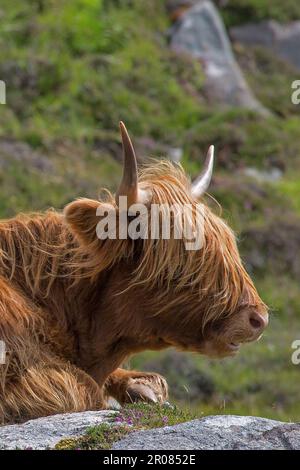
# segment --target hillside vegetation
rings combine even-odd
[[[272,113],[269,119],[241,109],[225,109],[207,102],[203,89],[204,77],[200,63],[186,56],[179,56],[169,50],[167,33],[170,23],[163,0],[13,0],[2,0],[0,8],[0,78],[7,83],[7,105],[0,107],[0,217],[7,217],[24,210],[43,210],[50,206],[60,208],[77,196],[95,197],[102,186],[115,189],[121,173],[121,149],[117,121],[125,121],[141,153],[162,156],[166,148],[183,148],[182,164],[193,178],[200,171],[204,154],[209,144],[216,144],[217,160],[216,174],[211,192],[223,208],[223,214],[239,235],[241,250],[248,268],[255,279],[260,292],[273,311],[270,327],[259,344],[246,346],[237,358],[215,363],[200,357],[174,353],[145,353],[132,360],[132,366],[163,371],[171,385],[171,398],[188,404],[200,413],[232,412],[295,420],[300,420],[299,390],[300,367],[291,363],[291,343],[300,337],[300,148],[300,108],[291,104],[291,82],[299,77],[294,69],[262,48],[235,47],[237,58],[254,93]],[[229,0],[221,10],[227,26],[269,18],[285,21],[300,17],[299,0]],[[242,170],[251,167],[263,172],[275,167],[284,172],[280,181],[268,182],[246,176]],[[208,203],[219,210],[209,198]]]

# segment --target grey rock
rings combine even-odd
[[[24,424],[4,426],[0,427],[0,449],[41,449],[54,448],[59,441],[64,438],[80,436],[84,434],[88,427],[94,426],[102,423],[109,422],[111,416],[117,411],[87,411],[89,412],[73,413],[50,416],[28,421]]]
[[[251,45],[261,45],[271,50],[274,54],[290,63],[300,70],[300,21],[294,21],[287,24],[281,24],[273,20],[268,20],[258,23],[250,23],[245,25],[234,27],[230,29],[230,34],[233,40],[242,44]]]
[[[264,182],[274,182],[278,181],[282,178],[283,174],[282,170],[278,168],[274,167],[275,168],[270,168],[269,171],[263,171],[253,167],[246,167],[246,168],[241,171],[245,174],[245,175],[250,177],[253,178],[259,182],[263,183]]]
[[[243,450],[266,449],[300,449],[300,424],[286,423],[262,418],[238,416],[223,415],[221,416],[211,416],[180,424],[157,429],[133,432],[113,445],[113,449],[122,450],[196,450],[239,449]],[[0,449],[53,449],[61,439],[82,436],[89,427],[105,423],[110,423],[114,426],[112,418],[117,411],[94,411],[57,415],[31,420],[23,424],[4,426],[0,427]]]
[[[207,96],[214,102],[222,103],[228,105],[242,107],[253,110],[264,115],[270,114],[256,99],[249,88],[239,67],[236,61],[222,20],[216,8],[210,0],[206,0],[196,4],[185,12],[174,25],[170,31],[170,45],[173,50],[190,54],[197,58],[201,61],[206,77],[206,85]]]
[[[291,424],[262,418],[224,415],[225,416],[211,416],[170,427],[132,433],[125,438],[115,443],[112,449],[123,450],[131,449],[136,450],[236,450],[271,450],[300,449],[300,424]]]

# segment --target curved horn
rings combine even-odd
[[[213,171],[214,157],[214,147],[215,146],[211,145],[208,150],[204,166],[204,170],[202,172],[195,180],[192,184],[191,192],[194,197],[198,198],[206,192],[210,184],[212,176]]]
[[[117,205],[119,196],[127,196],[127,202],[128,206],[129,206],[137,202],[138,196],[138,183],[137,162],[135,153],[134,148],[124,123],[120,121],[120,128],[122,140],[124,160],[123,165],[123,173],[122,180],[118,189],[116,193],[116,199]]]

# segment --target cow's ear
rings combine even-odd
[[[97,224],[99,220],[96,213],[100,203],[94,200],[83,198],[75,201],[67,205],[64,210],[64,214],[66,222],[69,226],[71,230],[82,243],[86,244],[90,244],[94,242],[97,238],[96,231]]]

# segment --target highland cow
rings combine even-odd
[[[165,379],[157,374],[120,369],[127,357],[144,350],[160,350],[171,347],[217,357],[236,354],[242,343],[258,340],[268,322],[267,310],[242,264],[233,233],[226,223],[205,204],[201,197],[208,187],[212,175],[213,149],[209,151],[203,172],[192,185],[180,166],[167,161],[159,161],[146,165],[138,174],[135,152],[124,125],[121,123],[124,157],[123,180],[114,198],[108,191],[102,200],[79,199],[67,205],[63,213],[50,210],[43,214],[20,215],[0,223],[0,340],[5,342],[7,352],[5,364],[0,365],[0,418],[3,423],[17,422],[52,414],[105,408],[108,397],[113,397],[122,404],[138,400],[164,402],[167,397],[167,385]],[[203,242],[201,249],[194,251],[186,250],[182,239],[113,239],[100,240],[96,234],[99,207],[118,212],[119,196],[127,196],[130,205],[142,201],[146,204],[188,204],[195,207],[199,200],[204,213]]]

